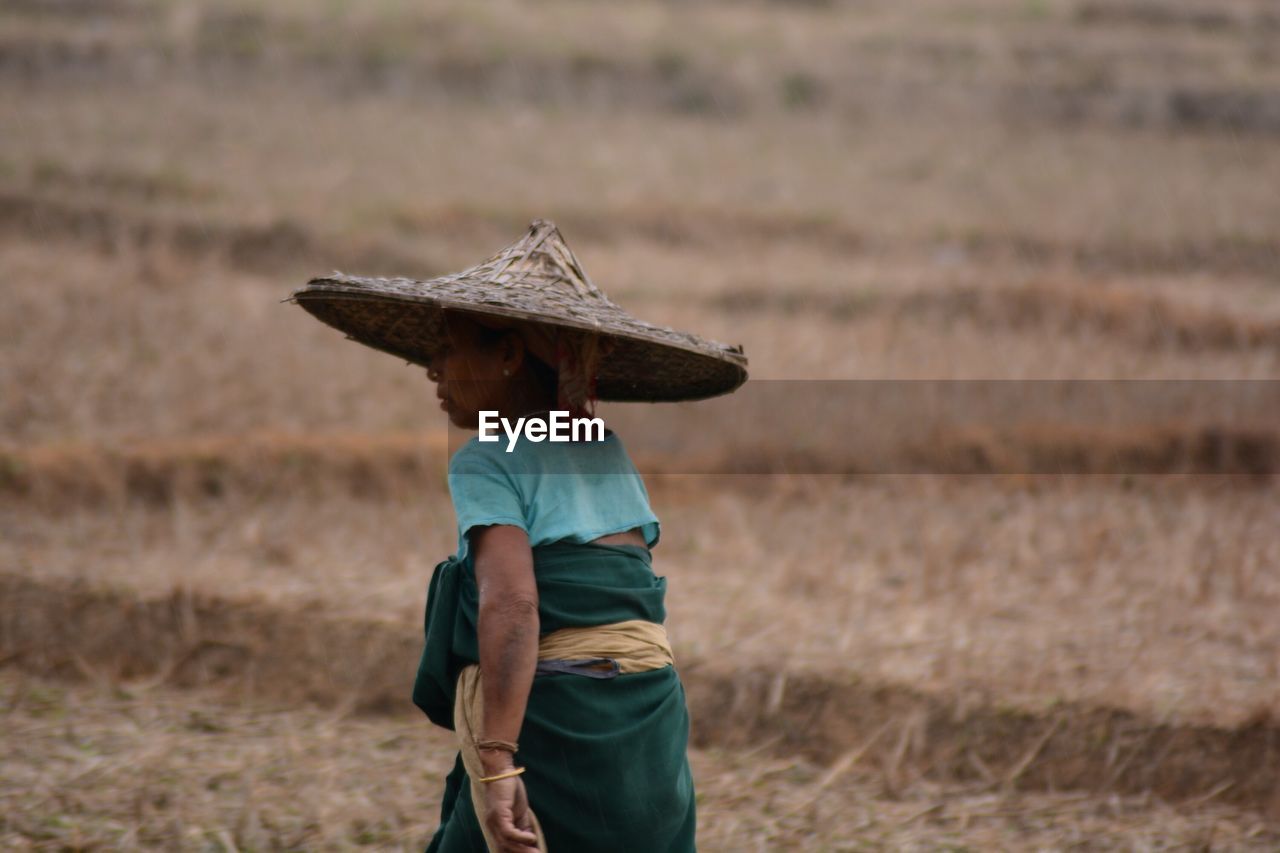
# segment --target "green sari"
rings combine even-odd
[[[684,692],[675,668],[669,667],[603,679],[565,673],[540,675],[534,679],[519,740],[527,795],[552,851],[694,851],[695,812],[693,783],[687,759],[689,724]],[[533,548],[541,633],[546,634],[562,628],[594,626],[639,619],[661,624],[665,618],[665,579],[654,576],[647,548],[557,543]],[[478,661],[478,595],[472,562],[450,559],[437,565],[429,587],[425,624],[425,644],[414,687],[413,701],[435,723],[452,730],[455,684],[460,669]],[[439,828],[427,849],[431,853],[487,850],[470,796],[470,784],[459,758],[446,781]]]

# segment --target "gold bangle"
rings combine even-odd
[[[478,750],[492,750],[503,751],[514,754],[518,751],[518,744],[514,742],[503,741],[503,740],[492,739],[476,741],[475,745]]]
[[[485,784],[518,776],[524,773],[526,768],[522,766],[502,773],[487,777],[482,777],[476,780],[481,784]]]

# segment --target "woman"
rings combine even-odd
[[[562,850],[692,850],[694,821],[693,790],[685,753],[689,728],[683,693],[661,631],[663,582],[650,571],[648,550],[660,533],[644,489],[617,436],[607,432],[605,441],[592,443],[518,442],[511,454],[504,443],[467,442],[451,459],[449,481],[459,528],[458,571],[458,597],[451,601],[435,589],[428,623],[446,618],[439,610],[459,608],[475,622],[476,654],[482,679],[480,716],[473,721],[481,778],[495,781],[464,787],[458,778],[432,850],[483,850],[482,824],[499,849],[536,848],[537,838],[529,807],[540,817],[548,848]],[[558,375],[532,355],[518,331],[495,331],[459,314],[448,314],[446,344],[433,359],[429,373],[453,424],[475,430],[481,411],[496,411],[509,420],[548,413],[557,403]],[[620,673],[581,662],[620,657],[619,637],[603,635],[599,647],[580,646],[571,659],[539,647],[539,635],[566,629],[580,632],[597,624],[648,622],[658,635],[632,651],[630,656],[657,655],[660,668]],[[437,683],[428,663],[414,698],[430,714]],[[579,673],[566,666],[535,678],[539,657],[578,661]],[[459,651],[463,667],[472,659],[469,635]],[[524,776],[511,775],[517,758],[511,745],[517,743]]]
[[[413,700],[435,722],[458,732],[459,757],[446,783],[441,823],[428,851],[492,850],[619,851],[694,850],[694,793],[687,760],[688,718],[684,695],[663,628],[665,581],[651,571],[650,552],[660,533],[644,487],[617,435],[607,430],[600,441],[518,443],[469,441],[449,461],[449,485],[458,523],[458,552],[437,566],[428,591],[424,648]],[[745,359],[737,349],[643,323],[622,312],[592,285],[552,224],[535,221],[525,239],[472,270],[428,282],[339,278],[315,280],[294,297],[312,313],[364,343],[426,365],[452,424],[475,430],[482,412],[495,412],[512,422],[558,408],[578,417],[589,414],[598,390],[600,399],[689,399],[734,389],[745,379]]]

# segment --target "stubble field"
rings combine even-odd
[[[77,0],[0,8],[0,714],[0,844],[21,849],[417,849],[431,834],[450,744],[408,705],[427,579],[455,538],[443,473],[450,440],[423,372],[354,345],[280,300],[312,275],[342,271],[424,277],[465,267],[515,239],[535,216],[555,219],[594,280],[634,314],[746,347],[754,380],[812,395],[818,381],[1021,380],[1187,380],[1260,388],[1262,418],[1246,423],[1209,406],[1102,433],[1038,422],[920,445],[909,411],[848,406],[833,423],[851,456],[804,445],[784,411],[737,425],[705,406],[603,407],[636,453],[664,528],[654,566],[670,579],[669,625],[691,706],[704,849],[1274,849],[1280,842],[1280,550],[1274,381],[1280,367],[1280,15],[1270,2],[745,2],[342,4]],[[711,424],[733,454],[708,457],[691,433]]]

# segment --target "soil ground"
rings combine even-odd
[[[0,8],[0,429],[0,791],[4,847],[221,849],[418,848],[430,834],[450,747],[406,703],[427,578],[455,536],[442,473],[449,442],[422,372],[356,346],[279,300],[328,270],[424,277],[465,267],[516,238],[534,216],[555,219],[596,283],[636,315],[746,346],[753,378],[812,397],[817,381],[1020,380],[1164,380],[1173,391],[1135,422],[1096,428],[1063,397],[1062,416],[927,436],[909,406],[845,407],[821,441],[802,430],[804,412],[686,407],[605,407],[634,444],[664,530],[654,563],[671,581],[669,626],[691,702],[704,849],[1273,849],[1279,844],[1280,544],[1275,379],[1280,369],[1280,18],[1269,2],[1009,0],[638,3],[306,3],[23,0]],[[710,417],[733,426],[714,447],[688,437]],[[1187,388],[1228,389],[1219,405]]]

